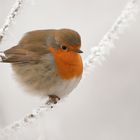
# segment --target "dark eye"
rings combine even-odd
[[[68,47],[64,45],[63,45],[60,47],[64,50],[68,50]]]

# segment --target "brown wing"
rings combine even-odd
[[[35,63],[39,62],[41,57],[42,57],[43,54],[45,54],[49,53],[48,49],[44,46],[39,44],[38,45],[32,44],[34,45],[30,44],[32,45],[23,45],[25,46],[18,45],[9,49],[4,52],[5,56],[6,56],[4,60],[3,58],[3,62],[12,63]]]
[[[54,39],[54,34],[55,30],[35,30],[37,31],[32,31],[25,34],[21,40],[20,40],[18,45],[7,50],[4,53],[6,57],[3,60],[3,62],[16,63],[25,63],[38,62],[42,56],[44,54],[45,54],[49,53],[48,48],[48,46],[53,45],[55,44],[50,44],[50,42],[55,42]]]

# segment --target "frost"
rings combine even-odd
[[[103,60],[105,60],[105,56],[109,54],[111,49],[114,48],[114,41],[118,39],[119,39],[121,33],[123,33],[125,28],[127,27],[130,21],[134,19],[136,12],[137,14],[138,8],[137,1],[135,0],[131,0],[126,6],[122,12],[121,14],[113,25],[109,30],[103,37],[97,46],[91,48],[90,54],[88,56],[85,60],[84,63],[84,70],[86,71],[90,69],[97,64],[101,65]]]
[[[112,47],[113,49],[114,45],[114,41],[120,37],[120,35],[124,30],[127,26],[129,22],[133,19],[134,19],[135,13],[136,13],[138,9],[136,0],[131,0],[124,9],[121,14],[113,25],[109,30],[104,36],[101,40],[97,46],[91,48],[91,50],[89,56],[85,59],[84,64],[84,70],[87,71],[97,64],[103,64],[101,63],[105,60],[105,56],[109,54]],[[20,120],[13,123],[0,131],[0,140],[2,140],[6,138],[7,137],[9,137],[14,134],[18,134],[23,127],[30,127],[30,124],[33,124],[33,122],[36,122],[39,117],[46,112],[52,109],[53,104],[49,103],[35,109],[28,115],[27,115]],[[23,2],[23,0],[17,0],[13,7],[12,8],[4,24],[0,30],[0,42],[4,36],[10,25],[13,21],[19,10]],[[38,139],[38,140],[42,140],[45,139],[41,135]]]

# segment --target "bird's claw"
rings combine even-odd
[[[54,95],[49,95],[49,101],[48,102],[53,104],[57,104],[57,103],[60,99],[58,96]]]

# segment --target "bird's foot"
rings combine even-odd
[[[54,95],[49,95],[49,103],[56,104],[57,104],[57,103],[60,99],[58,96]]]

